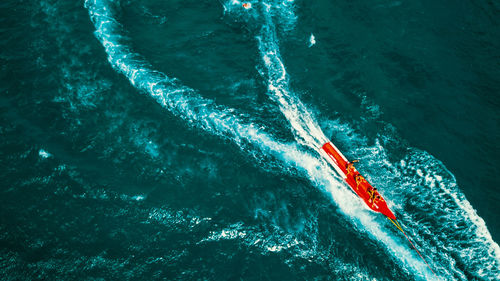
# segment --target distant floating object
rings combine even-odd
[[[311,47],[316,44],[315,36],[311,33],[311,35],[309,41],[310,45],[309,43],[309,47]]]
[[[141,201],[145,199],[145,196],[141,195],[135,195],[137,196],[132,196],[132,199],[137,201]]]
[[[38,155],[42,158],[46,158],[44,159],[51,157],[52,155],[43,149],[40,149],[38,154],[40,154]]]
[[[249,9],[252,7],[251,3],[246,2],[242,4],[243,7],[248,10]]]

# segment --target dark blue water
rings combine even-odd
[[[500,280],[499,216],[499,110],[500,106],[499,5],[493,2],[369,1],[249,1],[251,8],[246,10],[239,1],[112,1],[10,0],[0,3],[0,90],[0,163],[1,167],[0,266],[2,280],[202,280]],[[355,196],[315,150],[329,138],[351,159],[359,159],[358,169],[378,188],[419,250],[437,275],[433,274],[401,234],[381,215],[372,212]]]

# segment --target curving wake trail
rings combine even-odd
[[[95,34],[104,47],[111,65],[128,78],[136,88],[148,94],[176,116],[201,129],[231,141],[259,161],[268,154],[286,165],[294,167],[305,173],[316,186],[325,186],[342,213],[348,217],[356,227],[365,231],[382,244],[387,252],[406,270],[415,276],[423,279],[432,277],[425,266],[397,234],[391,231],[385,222],[381,222],[379,217],[365,209],[350,191],[344,187],[322,160],[293,144],[279,142],[250,121],[246,121],[234,114],[234,110],[223,107],[198,95],[196,91],[157,71],[146,61],[129,47],[121,25],[116,19],[114,2],[107,0],[87,0],[85,4],[96,29]],[[443,194],[452,194],[457,200],[452,200],[450,208],[457,211],[450,216],[438,218],[446,221],[459,220],[470,226],[476,226],[477,232],[473,233],[465,229],[467,242],[473,244],[478,253],[470,253],[469,258],[465,255],[467,248],[462,244],[460,238],[455,238],[454,249],[445,252],[442,248],[450,238],[451,234],[445,232],[443,236],[429,241],[421,233],[412,233],[419,245],[423,246],[425,254],[437,261],[434,265],[439,268],[439,273],[447,279],[467,279],[467,271],[480,278],[497,277],[500,252],[496,243],[491,239],[484,223],[473,211],[460,211],[471,207],[460,192],[449,187],[450,181],[443,180],[439,187],[443,192],[436,194],[432,192],[430,181],[424,174],[425,184],[430,186],[428,196],[439,202]],[[314,150],[328,140],[314,120],[313,115],[288,88],[288,76],[279,53],[278,42],[273,17],[278,13],[278,22],[285,25],[290,24],[287,19],[294,17],[291,9],[292,1],[264,3],[260,8],[265,20],[258,36],[259,48],[266,67],[265,75],[268,79],[268,87],[271,97],[278,105],[289,122],[297,142]],[[410,187],[419,184],[420,173],[412,174],[412,170],[419,170],[412,161],[404,161],[405,165],[393,165],[388,162],[383,147],[377,146],[372,150],[359,153],[370,160],[367,169],[374,174],[372,169],[380,173],[380,163],[384,163],[390,171],[380,176],[395,180],[401,174],[407,173],[403,178]],[[412,214],[403,216],[404,223],[413,228],[428,231],[432,234],[433,228],[419,222]],[[394,193],[395,208],[399,214],[405,213],[405,203],[409,192],[403,190],[403,194],[398,196]],[[437,160],[430,158],[419,163],[426,167]],[[481,261],[485,266],[473,261],[475,256],[486,256]],[[229,11],[237,1],[231,1],[224,6]],[[468,263],[465,268],[456,265],[457,261]],[[364,147],[370,148],[367,143],[363,143]]]
[[[108,55],[108,59],[114,68],[124,74],[135,87],[147,93],[163,106],[177,116],[198,127],[219,136],[229,139],[244,149],[248,148],[249,143],[257,144],[258,151],[250,151],[259,160],[259,153],[271,154],[292,165],[298,159],[305,159],[314,166],[318,164],[313,156],[303,152],[295,145],[276,142],[271,136],[260,130],[258,125],[244,122],[234,114],[232,110],[216,105],[213,101],[202,98],[192,89],[181,84],[174,78],[170,78],[164,74],[154,70],[150,64],[130,49],[126,43],[126,38],[120,34],[122,27],[114,17],[113,1],[88,0],[84,3],[96,27],[96,35],[104,47]]]

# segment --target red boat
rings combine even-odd
[[[341,153],[333,143],[327,141],[319,150],[319,151],[343,178],[351,188],[365,203],[369,208],[376,212],[381,213],[387,217],[396,227],[400,231],[401,231],[412,246],[434,275],[435,273],[419,251],[407,235],[393,213],[388,207],[386,202],[377,189],[370,185],[370,184],[354,167],[353,162],[349,162],[345,156]]]
[[[370,184],[354,167],[353,163],[349,162],[343,154],[337,149],[333,143],[328,142],[321,147],[320,151],[327,160],[344,179],[351,188],[365,203],[369,208],[386,216],[392,220],[396,220],[395,216],[389,208],[386,202],[377,189],[370,185]]]

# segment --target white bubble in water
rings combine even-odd
[[[40,149],[38,154],[39,154],[40,157],[45,159],[50,157],[53,155],[49,153],[43,149]]]
[[[316,44],[316,42],[314,34],[311,33],[309,41],[310,45],[309,43],[309,47],[311,47]]]
[[[137,196],[133,196],[132,199],[137,201],[141,201],[145,199],[145,196],[141,195],[135,195]]]

